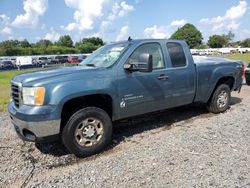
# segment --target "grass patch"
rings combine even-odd
[[[235,60],[240,60],[244,61],[245,65],[247,66],[250,62],[250,53],[245,53],[247,54],[232,54],[227,56],[227,58]]]
[[[10,99],[10,82],[12,78],[16,75],[24,73],[31,72],[36,70],[38,69],[25,69],[27,70],[23,70],[17,71],[19,70],[4,71],[0,72],[0,112],[7,111],[7,107]]]

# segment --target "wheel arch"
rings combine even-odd
[[[215,83],[212,91],[208,97],[206,101],[207,102],[210,100],[214,93],[216,89],[219,85],[224,84],[228,85],[231,91],[233,90],[235,82],[235,78],[232,76],[225,76],[218,78],[216,84]]]
[[[111,95],[104,93],[100,93],[98,94],[92,94],[81,96],[74,97],[67,100],[66,100],[62,106],[61,111],[61,123],[60,130],[62,130],[64,126],[65,126],[72,115],[79,110],[85,107],[97,107],[105,111],[109,116],[112,121],[113,117],[113,100],[111,96]]]

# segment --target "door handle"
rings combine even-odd
[[[161,75],[157,78],[160,80],[167,80],[169,77],[168,76],[163,74],[164,75]]]

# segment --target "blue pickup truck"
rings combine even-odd
[[[215,113],[224,112],[229,106],[231,91],[240,90],[244,72],[244,64],[240,61],[233,61],[221,58],[205,57],[192,57],[188,46],[184,41],[144,39],[146,40],[131,40],[105,45],[96,51],[77,66],[60,68],[18,75],[11,80],[11,87],[12,99],[9,106],[9,112],[17,134],[25,141],[42,142],[60,138],[69,151],[79,157],[91,155],[100,152],[108,145],[112,137],[112,122],[118,120],[151,112],[185,105],[196,102],[206,103],[208,111]]]

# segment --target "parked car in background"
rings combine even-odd
[[[39,57],[32,57],[32,64],[35,65],[36,65]]]
[[[17,58],[14,57],[10,58],[10,60],[14,66],[16,63],[16,59]]]
[[[37,64],[40,65],[44,65],[49,64],[49,61],[47,57],[39,57],[37,60]]]
[[[47,60],[48,60],[48,64],[51,64],[52,62],[53,57],[48,57]]]
[[[0,61],[0,70],[7,70],[15,68],[14,67],[13,63],[9,60],[2,60],[4,61]]]
[[[249,65],[246,67],[245,72],[245,76],[246,84],[249,85],[250,85],[250,62]]]
[[[83,60],[79,59],[79,57],[77,56],[72,56],[68,58],[68,63],[79,63]]]
[[[55,56],[51,61],[52,64],[58,64],[67,63],[68,61],[68,56]]]
[[[20,68],[31,67],[33,66],[32,57],[30,56],[18,56],[20,57],[16,57],[16,66]]]
[[[82,61],[88,57],[90,55],[79,55],[78,58]]]

